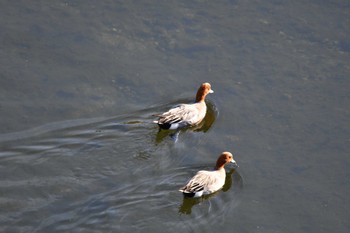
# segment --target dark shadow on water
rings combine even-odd
[[[225,183],[222,189],[214,193],[200,197],[196,198],[192,198],[186,197],[183,198],[183,202],[179,208],[179,213],[188,215],[192,213],[192,207],[217,195],[221,192],[227,192],[233,186],[231,185],[235,185],[235,188],[239,188],[239,189],[243,188],[243,180],[239,173],[238,173],[236,169],[231,169],[230,171],[226,173],[226,176]]]
[[[172,140],[176,142],[178,138],[181,133],[185,133],[186,131],[201,132],[206,133],[211,127],[215,121],[218,115],[218,112],[214,104],[208,101],[206,102],[207,106],[207,112],[205,117],[202,122],[195,126],[178,130],[165,130],[161,129],[157,132],[155,140],[156,144],[158,144],[162,142],[166,137],[170,137]]]

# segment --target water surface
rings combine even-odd
[[[350,63],[349,46],[350,4],[346,1],[174,1],[77,1],[1,1],[0,6],[0,117],[0,230],[4,232],[267,232],[347,232],[350,227],[348,219],[350,204],[349,162],[350,142]],[[208,96],[209,112],[204,124],[196,129],[182,130],[176,143],[170,138],[171,132],[159,132],[152,115],[163,111],[180,102],[192,102],[199,84],[210,81],[215,93]],[[232,152],[240,167],[235,170],[229,168],[225,188],[214,195],[202,199],[186,200],[177,190],[198,170],[212,168],[218,154],[226,150]]]

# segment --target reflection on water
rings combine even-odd
[[[237,169],[231,169],[230,171],[226,173],[226,176],[225,183],[222,189],[214,193],[200,197],[196,198],[191,198],[185,197],[184,196],[182,205],[179,208],[179,213],[186,214],[191,214],[192,212],[192,208],[196,205],[200,204],[201,202],[206,201],[222,192],[227,192],[233,185],[235,186],[235,190],[239,189],[243,187],[243,182],[242,178],[236,170]]]

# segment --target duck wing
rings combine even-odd
[[[214,171],[199,171],[194,177],[190,179],[186,185],[182,187],[179,191],[186,193],[195,193],[199,192],[210,193],[218,190],[214,187],[219,186],[215,184],[221,183],[219,178]],[[218,189],[221,188],[220,186]]]
[[[159,117],[158,124],[172,124],[182,122],[184,122],[191,125],[191,124],[195,123],[196,119],[198,115],[198,108],[193,104],[181,104],[176,107],[169,110],[169,111],[162,113],[164,114],[157,115],[155,115]]]

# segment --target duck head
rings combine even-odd
[[[201,84],[201,85],[198,90],[196,96],[196,102],[200,102],[205,100],[206,95],[210,93],[214,93],[214,92],[211,88],[211,87],[210,83],[206,83],[208,82]]]

